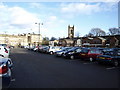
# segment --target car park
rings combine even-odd
[[[120,64],[120,48],[110,48],[112,49],[108,49],[103,52],[103,55],[98,55],[97,58],[97,62],[100,63],[110,63],[114,66],[119,66]]]
[[[82,49],[79,55],[80,59],[84,60],[88,60],[92,62],[93,61],[95,61],[97,56],[100,55],[104,54],[102,52],[102,50],[100,50],[97,48],[85,48],[83,49]]]

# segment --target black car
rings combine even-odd
[[[76,55],[77,57],[76,53],[77,55],[81,50],[83,48],[79,47],[74,47],[70,49],[63,54],[63,57],[67,58],[71,58],[72,59],[77,58]]]
[[[102,62],[106,63],[110,63],[115,66],[119,66],[120,64],[120,48],[110,48],[112,49],[108,49],[104,51],[103,50],[103,55],[98,55],[97,58],[97,62],[100,63],[104,63]]]

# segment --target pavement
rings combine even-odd
[[[10,58],[12,59],[14,66],[13,64],[12,75],[12,80],[9,88],[119,88],[120,84],[119,82],[120,80],[119,75],[120,77],[119,68],[120,67],[114,67],[107,65],[100,65],[95,62],[91,62],[80,60],[81,59],[73,60],[56,57],[54,55],[44,54],[36,52],[31,51],[23,48],[15,48],[11,50]]]

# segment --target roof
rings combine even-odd
[[[102,37],[97,37],[102,40],[106,40],[106,39]]]

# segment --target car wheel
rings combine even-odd
[[[71,54],[70,59],[74,59],[74,56],[72,55]]]
[[[53,53],[51,50],[50,54],[52,55]]]
[[[114,60],[113,63],[113,64],[116,68],[119,64],[118,60]]]
[[[92,63],[93,62],[93,58],[90,57],[89,59]]]

